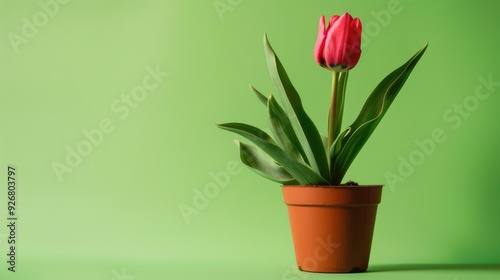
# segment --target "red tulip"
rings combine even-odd
[[[358,63],[361,53],[361,39],[362,27],[359,18],[353,19],[351,15],[346,13],[341,16],[336,15],[331,17],[328,27],[325,27],[325,17],[321,15],[319,26],[319,31],[314,53],[316,60],[321,66],[336,72],[340,72],[350,70]]]

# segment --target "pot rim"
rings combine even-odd
[[[384,185],[378,184],[372,184],[370,185],[282,185],[282,188],[289,188],[287,187],[294,188],[341,188],[368,188],[373,187],[375,188],[384,187]]]
[[[382,185],[349,186],[331,186],[309,185],[293,185],[289,186],[283,185],[282,190],[285,204],[289,206],[310,206],[314,205],[319,206],[341,206],[346,207],[375,205],[381,203]]]

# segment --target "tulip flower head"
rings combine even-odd
[[[325,26],[325,17],[321,15],[319,26],[318,36],[315,47],[314,55],[317,62],[323,67],[336,72],[342,72],[350,70],[358,63],[361,53],[361,42],[362,26],[359,18],[353,19],[349,13],[346,13],[341,16],[335,15],[331,17],[328,26]]]

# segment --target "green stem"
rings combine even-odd
[[[329,150],[340,130],[340,124],[341,120],[338,119],[342,117],[342,113],[338,110],[341,104],[339,104],[338,91],[338,87],[339,73],[334,71],[332,73],[332,91],[330,109],[329,113],[328,128],[328,153],[329,155]]]
[[[350,71],[344,71],[346,72],[341,72],[339,75],[337,89],[337,97],[336,120],[335,135],[334,141],[340,133],[341,132],[341,128],[343,117],[344,106],[345,100],[345,94],[347,83],[349,72]]]

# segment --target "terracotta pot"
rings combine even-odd
[[[288,210],[297,264],[299,270],[311,272],[361,272],[366,271],[368,265],[376,214],[377,206],[381,201],[382,185],[372,186],[283,186],[284,201],[288,206]]]

